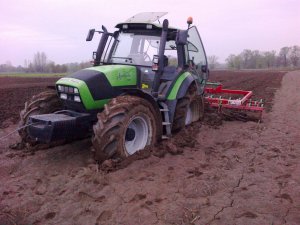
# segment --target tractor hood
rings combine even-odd
[[[82,101],[84,105],[87,110],[92,109],[98,109],[104,104],[99,104],[99,101],[106,102],[110,99],[119,95],[123,93],[123,89],[132,88],[137,88],[137,70],[135,66],[125,65],[103,65],[84,69],[74,73],[57,81],[56,85],[62,85],[77,88],[79,92]],[[66,100],[71,100],[72,98],[68,99]]]

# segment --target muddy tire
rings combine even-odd
[[[26,125],[30,116],[51,113],[61,110],[63,108],[62,104],[59,99],[55,90],[51,90],[43,92],[42,92],[34,96],[28,101],[25,103],[25,107],[20,113],[20,118],[19,127],[22,127]],[[19,130],[19,134],[22,140],[22,143],[31,146],[38,144],[37,142],[29,137],[27,128],[24,128]]]
[[[202,120],[204,116],[204,99],[202,95],[201,96],[197,95],[197,89],[195,85],[192,85],[188,90],[186,94],[183,98],[179,99],[176,106],[174,118],[173,122],[172,131],[178,131],[182,129],[186,126],[189,125],[194,122],[200,120]]]
[[[95,159],[100,163],[112,157],[125,158],[133,154],[138,151],[143,149],[147,146],[152,146],[161,138],[162,132],[161,117],[148,100],[134,96],[120,96],[113,99],[107,104],[102,112],[97,115],[98,119],[97,123],[93,126],[94,135],[93,133],[92,141]]]

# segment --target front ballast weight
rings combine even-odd
[[[51,114],[33,115],[29,117],[28,125],[28,130],[29,136],[38,142],[48,144],[54,142],[75,140],[85,138],[91,133],[91,118],[90,114],[84,113],[78,113],[73,111],[67,110],[63,110]]]
[[[252,91],[237,90],[229,89],[223,89],[221,83],[207,82],[207,86],[205,89],[205,99],[209,106],[210,107],[215,109],[223,116],[227,119],[231,120],[250,121],[254,121],[258,122],[262,121],[262,115],[264,108],[263,100],[261,99],[257,101],[252,99],[253,93]],[[238,96],[237,98],[227,97],[229,96]]]

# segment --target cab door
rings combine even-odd
[[[204,87],[206,82],[208,78],[208,68],[206,54],[199,34],[197,29],[194,25],[193,27],[189,28],[186,49],[186,56],[187,62],[185,62],[189,65],[190,71],[195,77],[198,80],[199,94],[202,94],[204,91]]]

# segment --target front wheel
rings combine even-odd
[[[100,162],[105,160],[114,156],[117,157],[124,158],[134,154],[138,151],[143,149],[147,146],[153,146],[162,135],[161,126],[161,120],[160,116],[149,102],[145,99],[134,96],[120,96],[111,100],[101,113],[98,114],[98,122],[93,127],[94,134],[92,138],[92,141],[95,153],[95,159]]]
[[[28,125],[29,117],[33,115],[38,115],[52,113],[57,111],[62,110],[63,106],[55,90],[49,90],[42,92],[34,96],[28,101],[25,104],[25,108],[20,112],[19,133],[23,143],[32,147],[40,143],[30,137],[28,133],[28,128],[26,127],[27,123]]]

